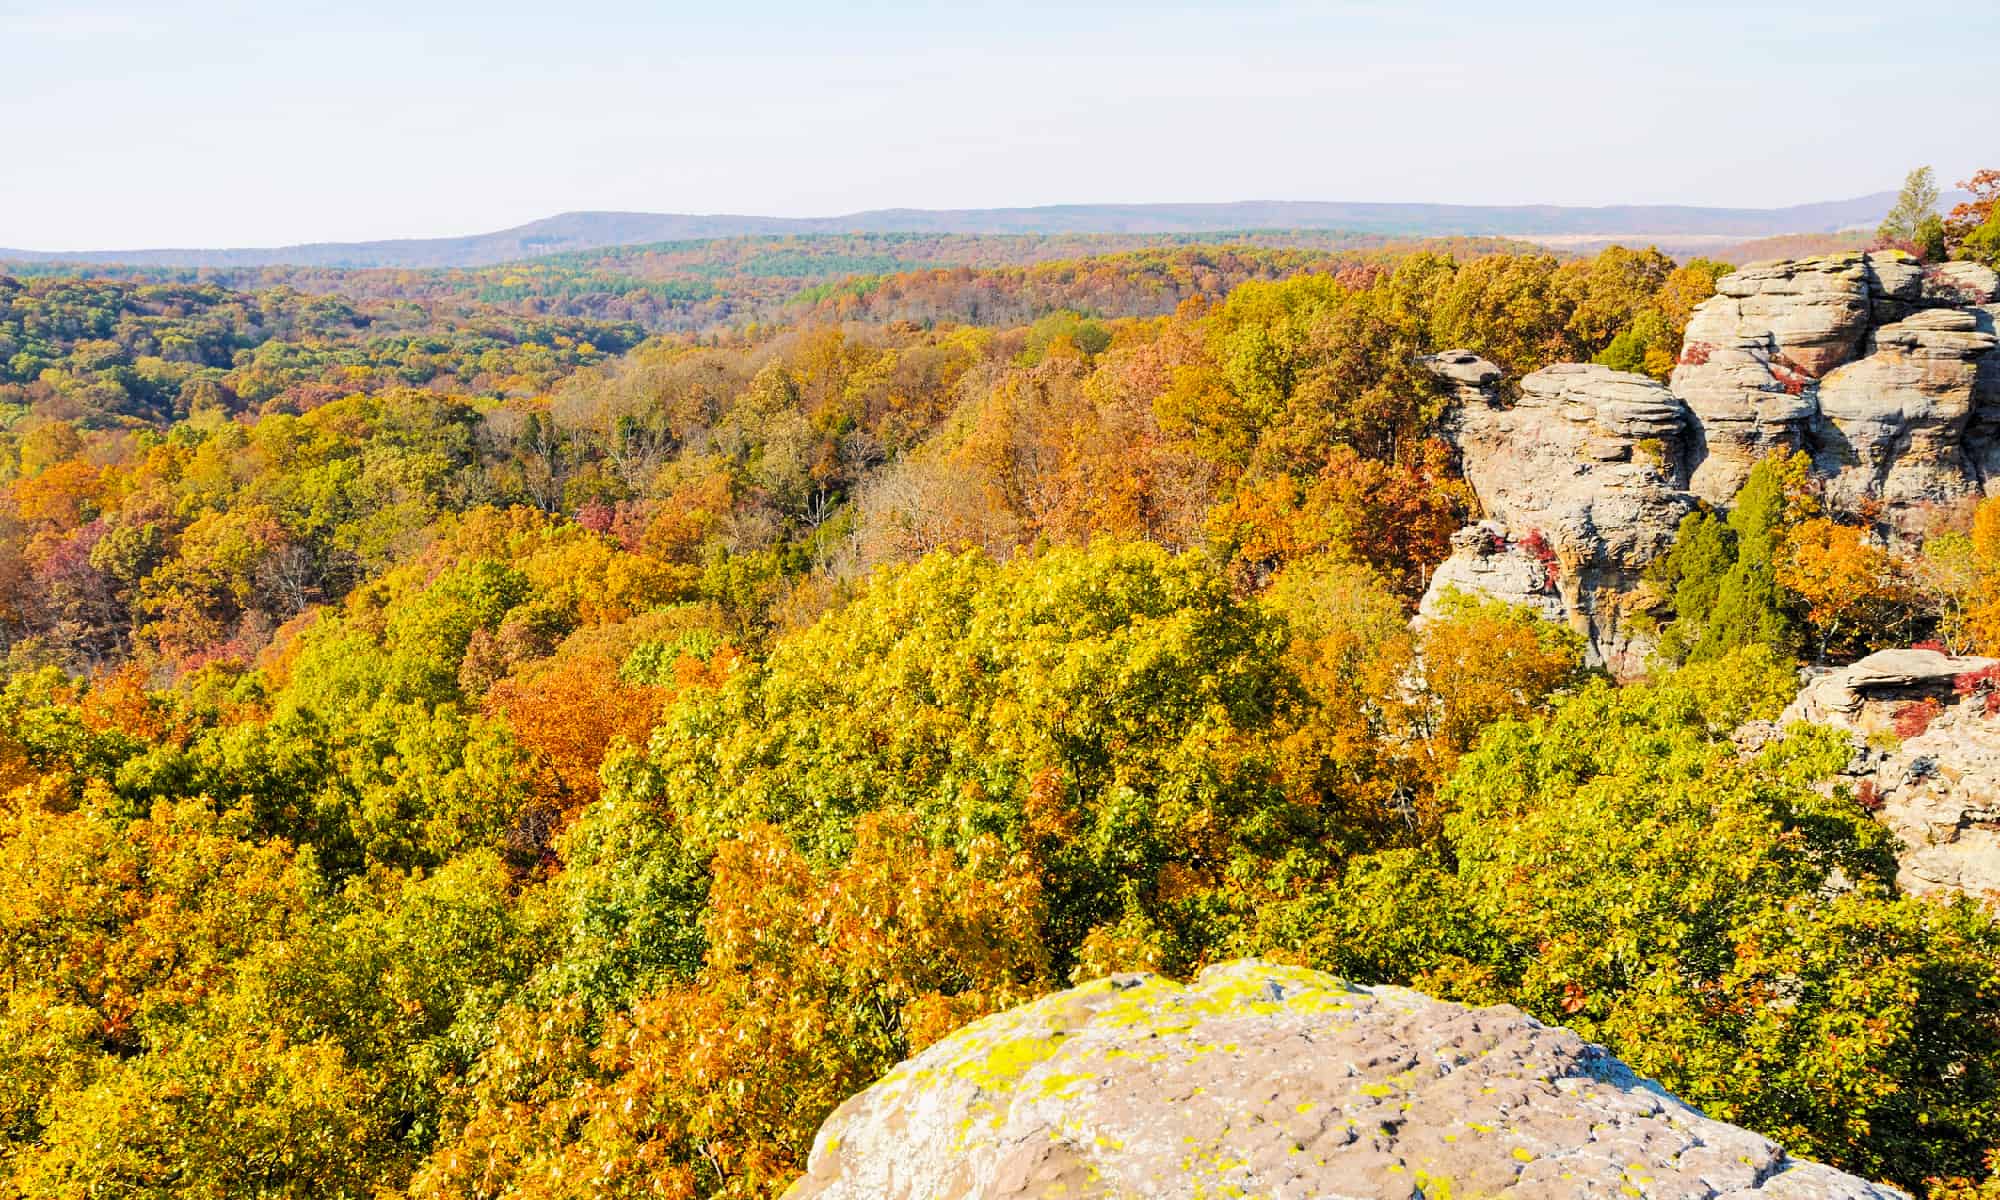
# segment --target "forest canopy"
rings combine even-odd
[[[1917,545],[1887,551],[1781,455],[1760,463],[1729,511],[1694,511],[1654,571],[1663,652],[1646,679],[1614,685],[1571,629],[1490,599],[1453,594],[1415,623],[1414,606],[1478,505],[1446,436],[1454,398],[1420,358],[1466,347],[1518,378],[1553,362],[1588,361],[1662,380],[1681,358],[1688,318],[1729,267],[1620,247],[1582,258],[1502,245],[1359,246],[1247,240],[983,247],[996,261],[937,267],[938,246],[843,239],[735,247],[720,261],[667,245],[476,272],[189,279],[34,272],[0,283],[0,1198],[775,1196],[795,1177],[827,1112],[905,1057],[977,1017],[1081,980],[1259,954],[1572,1025],[1703,1108],[1847,1169],[1948,1198],[1973,1195],[2000,1140],[2000,928],[1984,906],[1899,892],[1887,833],[1843,785],[1844,740],[1800,726],[1747,753],[1731,734],[1784,708],[1800,665],[1918,639],[2000,650],[2000,500],[1945,514]]]

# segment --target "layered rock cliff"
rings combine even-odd
[[[1953,656],[1925,649],[1883,651],[1811,680],[1779,720],[1779,728],[1798,720],[1835,727],[1850,734],[1854,752],[1844,780],[1898,839],[1898,886],[1911,894],[1963,893],[1991,901],[2000,900],[2000,711],[1975,678],[2000,660]]]
[[[1428,361],[1458,396],[1449,430],[1487,520],[1454,540],[1454,554],[1436,571],[1422,611],[1433,612],[1444,588],[1473,590],[1533,606],[1570,624],[1589,638],[1594,661],[1622,675],[1641,669],[1651,648],[1637,615],[1656,604],[1639,582],[1646,566],[1671,546],[1677,521],[1700,502],[1726,506],[1759,458],[1775,450],[1806,451],[1835,509],[1873,515],[1893,531],[1915,532],[1936,507],[2000,491],[2000,354],[1994,328],[2000,313],[2000,276],[1976,263],[1923,267],[1905,255],[1852,253],[1751,265],[1723,278],[1690,320],[1681,358],[1667,385],[1594,365],[1558,364],[1518,381],[1518,400],[1505,401],[1500,371],[1467,351],[1452,351]]]
[[[1905,256],[1855,253],[1750,265],[1718,281],[1716,296],[1699,306],[1690,321],[1670,388],[1688,404],[1700,444],[1688,486],[1705,500],[1723,505],[1735,494],[1757,458],[1774,449],[1809,451],[1834,503],[1856,508],[1866,499],[1881,502],[1893,519],[1910,520],[1920,508],[1976,495],[1994,474],[1992,431],[2000,412],[2000,395],[1982,384],[1982,362],[1995,351],[1996,273],[1974,263],[1925,268]]]
[[[1475,356],[1460,352],[1431,360],[1434,368],[1458,385],[1450,432],[1487,520],[1454,538],[1454,555],[1435,573],[1421,611],[1429,615],[1446,589],[1473,590],[1532,607],[1555,619],[1567,620],[1586,636],[1598,661],[1616,668],[1640,666],[1631,635],[1634,608],[1648,605],[1640,591],[1640,571],[1671,546],[1678,523],[1697,503],[1684,487],[1692,445],[1687,407],[1667,389],[1649,379],[1592,365],[1562,364],[1523,378],[1518,401],[1504,404],[1497,388],[1500,372]]]
[[[1821,1165],[1795,1160],[1767,1138],[1707,1118],[1567,1030],[1546,1026],[1511,1007],[1469,1009],[1401,989],[1356,987],[1320,973],[1246,961],[1209,968],[1188,988],[1145,974],[1101,980],[983,1020],[932,1046],[838,1109],[823,1126],[790,1200],[996,1200],[1253,1196],[1273,1198],[1582,1197],[1885,1200],[1901,1194]]]

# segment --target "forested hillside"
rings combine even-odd
[[[533,318],[560,316],[636,322],[652,332],[693,331],[801,319],[800,308],[865,296],[888,284],[933,318],[987,324],[1024,321],[1065,306],[1104,316],[1160,315],[1191,294],[1219,294],[1239,282],[1299,272],[1379,269],[1420,248],[1462,257],[1528,247],[1492,238],[1444,238],[1418,242],[1335,232],[1273,231],[1215,235],[1152,236],[1095,234],[995,236],[891,234],[808,237],[753,237],[629,245],[543,256],[480,269],[350,269],[283,264],[243,268],[197,268],[0,261],[0,268],[22,278],[90,276],[142,284],[196,284],[250,292],[284,289],[351,302],[409,302],[462,323],[488,311]],[[1013,317],[979,309],[980,302],[1002,305]]]
[[[1463,348],[1515,381],[1554,362],[1600,362],[1642,388],[1709,352],[1683,336],[1730,267],[1616,247],[1585,259],[1490,246],[1167,245],[931,267],[932,242],[743,244],[700,293],[674,247],[471,272],[249,276],[206,282],[38,273],[0,280],[0,1198],[774,1197],[800,1172],[818,1126],[844,1098],[973,1018],[1107,973],[1259,955],[1473,1003],[1509,1002],[1600,1042],[1703,1109],[1857,1173],[1950,1200],[2000,1191],[2000,925],[1979,898],[1905,895],[1888,832],[1838,774],[1851,752],[1842,735],[1801,725],[1749,745],[1736,732],[1793,699],[1798,664],[1928,639],[2000,653],[2000,499],[1939,508],[1915,537],[1819,486],[1794,456],[1760,458],[1738,502],[1693,513],[1653,583],[1662,650],[1642,679],[1610,680],[1571,627],[1469,592],[1409,619],[1478,504],[1452,438],[1460,395],[1424,359]],[[1986,256],[1981,209],[1945,252]]]

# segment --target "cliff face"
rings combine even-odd
[[[1728,503],[1758,457],[1774,449],[1808,451],[1837,505],[1880,500],[1893,518],[1908,518],[1925,505],[1947,503],[1977,494],[1994,473],[1993,427],[2000,418],[2000,395],[1982,384],[1982,364],[1994,351],[1995,272],[1976,264],[1956,263],[1925,269],[1902,255],[1845,254],[1749,266],[1719,281],[1717,295],[1699,307],[1688,325],[1681,362],[1672,374],[1671,389],[1688,403],[1701,444],[1689,486],[1711,503]]]
[[[976,1023],[926,1050],[844,1104],[825,1123],[790,1200],[1026,1200],[1030,1197],[1108,1198],[1481,1196],[1554,1198],[1638,1194],[1662,1198],[1885,1200],[1901,1194],[1824,1166],[1796,1160],[1763,1137],[1703,1116],[1567,1030],[1545,1026],[1511,1007],[1469,1009],[1401,989],[1356,987],[1322,973],[1246,961],[1209,968],[1189,987],[1144,974],[1100,980]]]
[[[1428,615],[1447,588],[1477,591],[1533,607],[1554,619],[1566,620],[1586,636],[1599,663],[1637,668],[1629,621],[1644,566],[1671,546],[1678,522],[1696,503],[1684,487],[1691,448],[1689,411],[1668,389],[1648,379],[1592,365],[1563,364],[1523,378],[1518,403],[1503,405],[1496,390],[1499,372],[1481,359],[1461,353],[1432,361],[1459,389],[1450,430],[1487,521],[1454,538],[1454,556],[1435,573],[1422,612]]]
[[[1681,360],[1668,385],[1594,366],[1558,365],[1521,379],[1518,403],[1502,403],[1500,371],[1465,350],[1436,356],[1429,363],[1458,393],[1451,434],[1488,521],[1454,540],[1454,555],[1436,573],[1423,611],[1432,612],[1444,587],[1468,589],[1534,605],[1589,637],[1595,662],[1623,675],[1639,670],[1652,649],[1631,618],[1653,603],[1638,583],[1646,566],[1671,546],[1675,525],[1699,501],[1726,506],[1759,458],[1775,450],[1806,451],[1836,509],[1875,508],[1892,528],[1913,531],[1933,507],[2000,491],[2000,356],[1994,330],[2000,314],[2000,276],[1973,263],[1924,268],[1906,256],[1855,253],[1750,265],[1723,279],[1690,320]],[[1518,558],[1546,559],[1545,544],[1556,560],[1538,586]]]

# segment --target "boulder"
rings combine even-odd
[[[1869,325],[1872,298],[1896,287],[1882,282],[1880,272],[1907,265],[1892,258],[1879,264],[1860,252],[1845,252],[1811,258],[1749,264],[1718,281],[1716,298],[1705,305],[1689,325],[1689,339],[1712,333],[1717,343],[1751,336],[1769,340],[1773,350],[1814,376],[1852,357]]]
[[[1814,674],[1779,720],[1781,725],[1799,721],[1835,726],[1863,736],[1891,729],[1894,709],[1910,699],[1949,696],[1953,682],[1961,674],[1979,669],[1993,660],[1955,656],[1925,648],[1880,650],[1848,666]]]
[[[1807,388],[1810,381],[1856,356],[1869,329],[1875,300],[1896,289],[1914,296],[1922,275],[1906,260],[1890,259],[1878,264],[1865,254],[1854,252],[1803,259],[1750,264],[1718,281],[1716,295],[1697,307],[1686,328],[1681,358],[1671,377],[1671,390],[1686,403],[1695,419],[1698,442],[1690,486],[1704,500],[1723,505],[1735,495],[1757,460],[1772,451],[1802,449],[1815,407]]]
[[[1551,554],[1541,548],[1545,543],[1524,544],[1510,537],[1504,525],[1489,521],[1466,527],[1452,536],[1452,555],[1435,570],[1418,609],[1418,623],[1441,616],[1445,597],[1453,591],[1489,598],[1529,608],[1547,620],[1569,624],[1570,611],[1559,588],[1560,571]]]
[[[1757,460],[1774,450],[1809,450],[1836,507],[1852,511],[1879,505],[1894,526],[1913,533],[1932,507],[1975,496],[2000,474],[2000,366],[1990,305],[2000,288],[2000,275],[1974,262],[1925,266],[1898,252],[1849,252],[1799,260],[1752,264],[1717,282],[1717,295],[1696,308],[1670,385],[1691,411],[1693,430],[1691,490],[1711,504],[1728,504]]]
[[[1440,1197],[1609,1197],[1884,1200],[1902,1193],[1789,1155],[1772,1140],[1704,1116],[1574,1033],[1542,1024],[1511,1007],[1467,1008],[1396,988],[1355,986],[1318,972],[1243,961],[1211,967],[1190,987],[1145,974],[1099,980],[975,1023],[922,1052],[841,1106],[824,1124],[789,1200],[995,1200],[1252,1196],[1299,1200]]]
[[[1898,886],[1913,894],[1964,894],[1991,901],[2000,899],[2000,715],[1989,713],[1984,695],[1960,697],[1954,684],[1960,677],[1996,666],[2000,660],[1953,656],[1931,650],[1886,650],[1810,680],[1779,721],[1804,721],[1840,728],[1852,737],[1854,751],[1843,780],[1898,838]]]
[[[1427,357],[1421,361],[1434,373],[1453,387],[1460,404],[1498,403],[1493,389],[1503,377],[1503,373],[1497,366],[1468,350],[1458,349]]]

